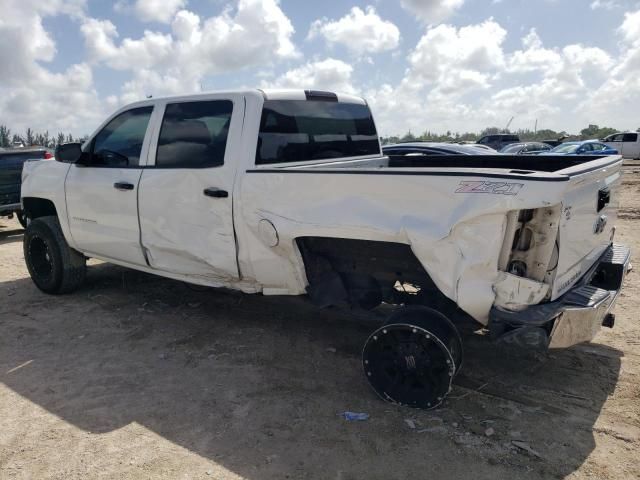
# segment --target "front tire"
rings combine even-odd
[[[34,219],[28,223],[24,236],[23,242],[24,258],[31,277],[36,286],[43,292],[51,294],[60,294],[69,293],[77,289],[83,283],[86,273],[86,259],[82,254],[69,247],[64,237],[57,216],[47,216]]]
[[[17,218],[22,227],[26,230],[27,226],[28,226],[29,220],[25,211],[23,210],[18,210],[16,213]]]

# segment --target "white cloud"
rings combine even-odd
[[[601,9],[608,10],[612,10],[615,8],[619,7],[619,4],[614,0],[593,0],[590,5],[590,8],[593,10]]]
[[[28,127],[51,132],[61,130],[85,133],[86,126],[95,124],[103,114],[94,88],[91,68],[85,63],[74,64],[61,73],[52,73],[43,64],[53,61],[57,52],[55,41],[43,26],[43,17],[63,14],[79,18],[85,10],[85,2],[80,0],[55,0],[44,3],[36,0],[4,0],[0,27],[0,64],[2,68],[0,79],[0,110],[3,122],[7,122],[14,132],[21,133]]]
[[[353,93],[354,91],[351,78],[353,70],[352,66],[340,60],[330,58],[321,61],[309,62],[299,67],[288,71],[274,80],[262,82],[262,88],[281,88],[314,89],[346,93]]]
[[[141,20],[149,22],[154,21],[165,23],[169,23],[177,12],[186,6],[187,2],[186,0],[136,0],[134,6],[134,10]]]
[[[619,32],[623,37],[626,42],[637,47],[640,43],[640,10],[637,11],[625,13],[625,17],[624,21],[620,27]]]
[[[581,111],[590,118],[591,123],[606,123],[612,125],[625,125],[629,128],[638,128],[639,124],[636,105],[640,105],[640,10],[625,13],[625,19],[617,31],[622,39],[619,57],[609,70],[607,78],[600,86],[591,92],[580,106]]]
[[[491,19],[479,24],[462,27],[458,29],[449,25],[441,25],[428,29],[408,57],[409,65],[409,74],[406,81],[425,86],[428,85],[441,92],[447,92],[457,96],[477,88],[486,88],[490,86],[492,72],[504,65],[504,55],[501,47],[507,32],[496,22]]]
[[[312,38],[321,35],[329,45],[340,44],[356,55],[363,55],[369,53],[376,53],[394,49],[398,46],[400,38],[400,31],[394,24],[379,17],[374,7],[368,6],[365,11],[357,7],[353,7],[347,15],[337,20],[324,19],[315,21],[311,27],[308,37]]]
[[[137,95],[142,98],[147,94],[157,95],[192,91],[200,82],[204,75],[224,73],[258,65],[263,66],[285,59],[294,58],[298,56],[291,38],[294,32],[291,22],[280,8],[278,0],[239,0],[235,10],[225,9],[220,15],[203,19],[193,12],[182,10],[175,15],[171,24],[171,33],[166,34],[147,30],[138,39],[126,38],[119,42],[117,28],[108,20],[87,19],[81,27],[87,48],[94,62],[103,63],[114,69],[133,71],[134,78],[124,86],[123,99],[128,101]]]
[[[465,0],[401,0],[401,6],[417,16],[419,18],[426,23],[430,24],[434,24],[443,20],[453,15],[457,10],[461,8]]]
[[[197,91],[201,84],[218,88],[218,75],[246,70],[237,77],[242,84],[258,83],[264,87],[313,88],[363,94],[372,105],[381,134],[406,132],[478,130],[489,125],[503,126],[511,116],[516,116],[512,128],[531,126],[537,118],[540,126],[575,132],[590,122],[635,129],[639,124],[635,105],[640,105],[640,10],[626,12],[616,31],[620,50],[608,52],[594,45],[578,44],[547,46],[534,28],[524,34],[519,47],[507,50],[507,31],[493,19],[461,27],[443,24],[427,26],[422,36],[407,53],[398,49],[399,34],[392,24],[380,18],[375,8],[352,8],[343,18],[315,21],[310,33],[330,45],[342,45],[362,60],[353,65],[329,53],[290,64],[300,57],[293,42],[294,28],[276,0],[238,0],[211,18],[184,9],[168,8],[171,13],[155,19],[168,25],[151,26],[135,35],[121,35],[113,20],[88,18],[86,0],[3,0],[0,21],[0,108],[2,122],[21,132],[28,126],[52,132],[59,130],[86,133],[118,105],[152,95],[174,94]],[[86,57],[71,65],[63,60],[75,57],[59,51],[54,34],[45,28],[48,16],[67,15],[80,28],[85,40]],[[424,22],[455,13],[463,1],[431,2],[403,0],[406,8],[420,8]],[[109,68],[129,76],[100,99],[93,82],[96,67],[110,79]],[[382,51],[392,51],[390,64],[375,64],[369,56]],[[398,81],[380,80],[396,77],[385,70],[405,73]],[[133,14],[135,0],[126,0]]]
[[[433,131],[472,131],[493,125],[503,126],[512,115],[516,117],[515,125],[532,127],[537,118],[548,127],[571,130],[592,116],[581,105],[591,90],[591,85],[598,85],[605,81],[615,62],[608,53],[599,48],[575,44],[559,48],[546,48],[535,30],[529,31],[522,39],[522,48],[512,52],[505,51],[504,44],[507,32],[491,18],[483,23],[458,28],[448,25],[440,25],[429,28],[408,56],[409,67],[400,83],[371,89],[364,95],[371,101],[380,130],[386,134],[395,133]],[[634,31],[634,19],[629,20],[620,32],[625,38]]]

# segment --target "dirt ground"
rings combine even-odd
[[[94,261],[90,263],[86,287],[71,295],[56,297],[39,292],[28,277],[22,254],[22,232],[17,221],[0,220],[0,479],[148,479],[214,478],[219,479],[518,479],[523,478],[640,479],[640,275],[632,271],[619,301],[615,329],[603,329],[593,343],[551,353],[538,360],[505,357],[480,335],[465,335],[466,362],[444,407],[428,412],[395,407],[376,398],[361,373],[359,352],[376,321],[310,307],[300,299],[278,299],[195,287]],[[617,241],[640,253],[640,168],[626,168]],[[346,410],[369,413],[368,421],[350,423],[337,415]]]

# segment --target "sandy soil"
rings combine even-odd
[[[615,329],[604,329],[593,343],[551,353],[541,360],[506,358],[482,336],[466,335],[466,364],[443,408],[427,412],[394,407],[377,399],[361,374],[359,351],[374,321],[312,308],[299,299],[274,299],[199,288],[92,261],[85,288],[73,294],[54,298],[38,292],[27,275],[22,253],[22,233],[17,222],[0,219],[0,479],[160,478],[273,479],[511,479],[518,478],[623,479],[640,478],[640,277],[632,271],[618,304]],[[640,171],[627,168],[617,240],[640,252]],[[345,410],[370,413],[370,420],[353,424],[336,415]]]

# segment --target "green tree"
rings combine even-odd
[[[409,132],[402,137],[401,136],[400,142],[413,142],[417,140],[417,139],[409,130]]]
[[[27,128],[25,137],[24,138],[26,145],[24,146],[31,146],[35,144],[35,138],[33,130],[31,128]]]
[[[608,127],[600,127],[595,124],[589,124],[587,128],[580,130],[580,138],[582,139],[603,138],[609,135],[619,132],[619,130],[614,128]]]
[[[493,135],[503,133],[502,129],[501,129],[497,127],[489,127],[480,132],[480,136],[491,135]]]
[[[5,148],[9,147],[11,144],[11,133],[10,129],[6,126],[4,125],[0,125],[0,147]]]

